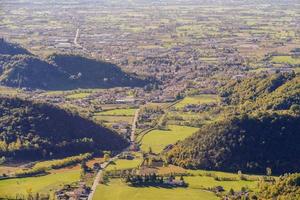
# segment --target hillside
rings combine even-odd
[[[0,97],[0,156],[11,157],[14,159],[24,159],[33,160],[41,158],[64,157],[62,156],[74,155],[85,152],[98,152],[101,150],[121,150],[128,144],[120,136],[105,128],[101,127],[90,121],[79,116],[58,108],[49,104],[39,103],[13,98]]]
[[[221,121],[205,126],[193,136],[178,144],[168,153],[168,160],[172,163],[189,168],[200,168],[214,170],[236,171],[241,170],[245,172],[253,172],[264,173],[266,168],[270,167],[274,173],[280,173],[297,171],[300,164],[300,148],[298,144],[300,140],[299,129],[300,131],[300,117],[289,115],[269,115],[264,115],[252,117],[245,115]]]
[[[293,200],[300,199],[300,176],[299,172],[294,174],[287,174],[283,176],[282,176],[277,180],[274,182],[264,182],[260,183],[259,188],[259,193],[258,195],[260,199],[271,200],[275,199],[280,200]]]
[[[0,39],[0,54],[14,55],[23,54],[31,55],[31,53],[30,52],[19,45],[18,44],[10,43],[1,38]]]
[[[69,80],[67,75],[61,72],[55,67],[49,63],[34,56],[26,55],[15,55],[17,56],[0,55],[0,81],[1,85],[12,87],[19,87],[24,88],[22,87],[37,89],[35,88],[44,89],[48,89],[63,88],[64,85],[68,84]]]
[[[67,87],[72,88],[76,87],[79,88],[95,88],[102,87],[100,88],[121,87],[141,87],[147,84],[148,82],[132,75],[123,72],[120,68],[113,64],[105,62],[79,56],[75,55],[67,55],[55,54],[48,57],[48,60],[52,63],[62,72],[68,76],[69,82]]]
[[[248,78],[242,81],[238,80],[234,80],[230,82],[220,89],[220,93],[223,98],[224,102],[231,104],[243,104],[247,102],[255,102],[258,98],[263,98],[268,95],[275,91],[279,88],[283,86],[291,80],[297,78],[299,82],[299,77],[296,77],[295,74],[284,74],[280,73],[269,76],[267,75],[261,75],[253,77]]]
[[[239,171],[263,173],[268,166],[276,173],[293,172],[297,172],[300,163],[299,161],[300,149],[298,144],[300,140],[299,129],[300,131],[300,83],[299,76],[292,74],[276,74],[268,77],[255,77],[247,79],[243,81],[236,81],[227,85],[221,89],[223,100],[230,107],[224,106],[223,113],[226,118],[220,119],[203,127],[195,134],[184,141],[177,144],[167,153],[167,157],[170,163],[190,168],[200,168],[214,170]]]
[[[55,54],[50,56],[44,60],[36,56],[29,54],[27,50],[23,49],[17,45],[5,42],[3,39],[0,44],[4,48],[0,49],[0,85],[33,89],[54,90],[64,90],[96,88],[128,87],[142,87],[151,82],[150,81],[124,72],[116,65],[76,55],[69,55]]]

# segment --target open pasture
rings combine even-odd
[[[105,116],[103,115],[110,116],[134,116],[136,109],[130,108],[127,108],[123,109],[116,109],[104,111],[96,113],[94,114],[96,115]]]
[[[94,196],[94,200],[99,200],[97,199],[106,200],[125,200],[123,199],[138,200],[169,200],[169,199],[178,200],[186,199],[193,200],[218,200],[218,198],[211,192],[206,191],[197,189],[189,188],[175,188],[167,189],[169,188],[147,187],[131,187],[122,182],[120,179],[112,179],[108,184],[104,185],[103,184],[99,185]]]
[[[169,125],[167,130],[155,130],[151,131],[144,136],[141,142],[141,149],[144,151],[148,151],[150,147],[154,153],[158,153],[162,151],[167,145],[176,143],[178,140],[182,140],[191,135],[198,130],[197,128],[184,126]]]
[[[217,103],[218,101],[218,96],[216,95],[203,94],[203,95],[194,96],[190,97],[186,97],[178,103],[175,106],[176,109],[181,109],[185,107],[186,105],[193,104],[199,105],[200,104]]]
[[[36,177],[18,178],[0,180],[0,198],[15,197],[16,194],[27,195],[30,190],[32,193],[51,194],[56,190],[62,187],[66,184],[70,184],[74,182],[79,181],[80,177],[80,169],[71,169],[69,170],[60,170],[54,171],[47,175],[43,176]]]

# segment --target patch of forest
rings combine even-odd
[[[40,103],[14,98],[0,97],[0,155],[8,158],[28,160],[46,159],[81,154],[79,153],[92,152],[99,153],[104,150],[115,151],[119,151],[126,147],[128,144],[122,137],[108,129],[100,126],[89,120],[85,119],[78,115],[49,104],[44,103]]]

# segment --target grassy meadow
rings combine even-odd
[[[132,108],[128,108],[126,109],[116,109],[104,111],[96,113],[94,114],[102,116],[104,115],[111,116],[134,116],[136,111],[137,110]]]
[[[294,65],[300,65],[300,57],[294,58],[296,57],[288,56],[274,56],[271,61],[274,63],[284,63]]]
[[[106,200],[122,200],[126,199],[135,200],[171,200],[169,199],[176,200],[181,200],[185,199],[194,200],[218,200],[218,198],[211,192],[206,191],[192,188],[175,188],[167,189],[169,188],[149,187],[131,187],[122,182],[120,179],[112,179],[108,184],[104,185],[103,184],[99,185],[94,196],[94,200],[99,200],[97,199]]]
[[[80,99],[85,98],[91,95],[91,93],[85,92],[79,92],[81,93],[77,93],[71,94],[66,96],[67,99]]]
[[[122,170],[127,169],[136,168],[142,163],[142,159],[140,154],[136,153],[135,156],[136,157],[132,160],[120,159],[117,160],[113,163],[109,165],[106,169],[107,171],[114,170]]]
[[[6,179],[0,181],[0,198],[13,197],[17,194],[27,195],[30,190],[34,193],[40,192],[41,194],[46,193],[52,193],[56,190],[62,187],[66,184],[71,184],[71,183],[79,181],[80,177],[80,168],[70,168],[72,169],[56,170],[52,171],[50,174],[43,176],[36,177],[18,178]]]
[[[218,102],[218,96],[216,95],[203,94],[203,95],[188,97],[186,97],[178,103],[175,106],[176,109],[181,109],[185,107],[186,105],[193,104],[201,104],[214,103]]]
[[[196,170],[186,170],[179,167],[173,166],[166,167],[162,167],[160,174],[166,174],[165,172],[169,171],[187,173],[191,175],[184,177],[185,182],[189,184],[187,188],[174,188],[152,187],[153,186],[145,187],[135,187],[129,186],[120,179],[110,179],[107,184],[100,184],[97,189],[95,194],[94,199],[111,200],[120,200],[124,199],[137,200],[141,199],[146,200],[157,200],[155,199],[166,200],[172,199],[179,200],[185,199],[198,200],[218,200],[219,198],[213,193],[207,190],[210,188],[213,188],[218,186],[222,186],[226,192],[232,189],[235,191],[239,191],[243,188],[246,188],[252,191],[256,191],[258,184],[259,180],[259,176],[251,175],[243,175],[247,177],[247,180],[241,180],[237,173],[231,173],[214,171]],[[218,180],[214,177],[217,177],[224,180]],[[226,178],[229,180],[225,180]]]
[[[170,125],[169,125],[167,130],[155,130],[151,131],[144,136],[141,142],[141,149],[144,151],[148,151],[150,147],[154,153],[158,153],[162,151],[167,145],[176,143],[178,140],[182,140],[191,135],[199,129],[197,128],[184,126]]]

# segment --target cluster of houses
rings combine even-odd
[[[77,185],[68,185],[64,186],[64,188],[56,192],[55,195],[57,200],[87,200],[90,192],[90,188],[85,185],[85,183],[81,182]]]
[[[211,103],[207,104],[190,104],[186,105],[183,109],[184,112],[201,112],[206,110],[212,107],[218,105],[215,103]]]

